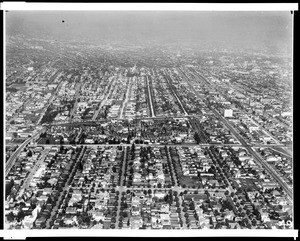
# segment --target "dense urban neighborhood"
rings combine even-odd
[[[87,42],[61,41],[40,36],[30,37],[19,34],[6,37],[5,122],[5,229],[241,229],[293,229],[293,196],[292,65],[291,57],[280,54],[271,54],[267,48],[266,51],[217,48],[211,51],[191,46],[180,46],[169,44],[165,46],[155,45],[151,47],[127,43],[115,43],[91,44]]]

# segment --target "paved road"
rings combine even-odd
[[[64,196],[64,192],[66,189],[67,193],[66,195],[68,195],[69,191],[69,184],[68,184],[71,180],[71,178],[76,170],[76,168],[75,168],[78,162],[81,161],[83,155],[85,150],[85,147],[83,147],[75,163],[74,164],[73,168],[70,173],[68,180],[66,182],[62,192],[61,192],[59,197],[57,201],[55,206],[53,208],[50,215],[49,219],[47,219],[46,226],[48,228],[50,228],[50,222],[52,219],[56,214],[59,207],[58,205],[63,197]]]
[[[37,125],[39,125],[41,121],[47,110],[52,103],[53,99],[56,97],[57,93],[59,90],[62,84],[62,80],[58,86],[57,86],[55,91],[51,96],[48,101],[46,106],[43,111],[39,119],[36,124]]]
[[[180,210],[180,213],[179,214],[183,224],[182,227],[184,229],[188,229],[186,222],[186,218],[184,217],[184,213],[182,205],[183,201],[183,198],[179,196],[180,191],[179,193],[178,191],[179,202],[180,206],[179,205]]]
[[[264,128],[258,123],[248,115],[245,111],[240,111],[243,112],[246,116],[247,114],[248,119],[257,126],[270,137],[271,137],[273,141],[277,144],[280,144],[280,141],[276,138],[268,131]]]
[[[219,163],[217,161],[218,158],[214,152],[213,152],[209,149],[208,151],[210,156],[214,158],[211,158],[213,162],[217,168],[220,168]],[[228,186],[228,188],[230,192],[234,191],[234,189],[226,176],[225,174],[225,180]],[[217,172],[219,172],[218,170]]]
[[[273,147],[269,148],[276,152],[282,155],[283,155],[288,158],[293,158],[292,155],[293,154],[281,152],[280,150],[274,149]]]
[[[75,139],[75,143],[78,143],[79,141],[79,139],[82,133],[83,129],[81,127]]]
[[[200,139],[201,142],[208,143],[208,139],[204,133],[202,128],[199,122],[196,118],[190,118],[190,122],[198,131],[198,132]],[[202,145],[201,143],[200,145]]]
[[[171,91],[173,95],[177,100],[180,106],[184,113],[184,116],[188,116],[189,115],[185,109],[181,101],[177,95],[172,87],[172,83],[170,83],[170,79],[172,80],[171,76],[166,72],[166,69],[165,71],[165,78],[170,86]]]
[[[128,190],[133,191],[142,190],[147,190],[151,189],[152,193],[156,191],[163,190],[168,191],[170,190],[175,191],[179,194],[178,195],[186,190],[192,192],[196,191],[196,190],[200,193],[204,193],[206,190],[210,192],[216,192],[217,190],[220,192],[224,192],[227,190],[221,189],[209,189],[187,188],[183,188],[179,186],[177,186],[177,181],[175,181],[176,185],[170,188],[165,187],[167,188],[161,187],[163,188],[145,187],[131,187],[123,186],[122,183],[124,177],[122,175],[121,181],[121,185],[114,188],[117,191],[119,191],[118,207],[116,219],[116,229],[119,229],[118,225],[119,221],[120,206],[122,194],[122,192],[126,192]],[[60,195],[56,204],[53,208],[49,218],[46,223],[46,227],[50,229],[50,222],[52,219],[56,214],[59,207],[58,205],[63,197],[63,191],[69,191],[69,184],[68,184],[75,170],[76,163],[77,163],[82,159],[84,152],[86,148],[84,147],[79,155],[67,181],[64,188]],[[124,172],[127,150],[128,149],[124,148],[124,162],[122,167],[122,171]],[[182,215],[183,227],[183,228],[187,228],[185,220],[185,219]],[[182,201],[180,197],[179,196],[180,208],[181,210],[182,208]],[[44,159],[43,156],[39,159]],[[42,154],[46,155],[46,152]],[[97,188],[95,189],[99,189],[101,188]],[[91,186],[90,189],[91,191]]]
[[[285,181],[280,178],[278,173],[265,162],[246,142],[239,134],[229,122],[223,117],[214,109],[212,109],[214,112],[232,132],[235,136],[242,144],[252,156],[254,156],[257,161],[268,171],[271,175],[282,187],[286,192],[291,199],[293,197],[293,193],[292,191]]]
[[[234,135],[237,139],[248,151],[251,155],[255,157],[255,158],[271,175],[282,187],[286,192],[291,199],[293,194],[292,191],[289,187],[286,182],[279,177],[276,171],[267,164],[251,147],[254,147],[254,145],[249,146],[246,142],[235,129],[219,112],[212,108],[211,109],[215,114],[227,127]],[[209,81],[197,72],[203,80],[204,79],[210,85]],[[258,145],[258,147],[262,147],[265,145]],[[198,95],[197,91],[195,93]],[[266,146],[269,147],[269,145]]]
[[[6,177],[14,164],[21,151],[33,140],[38,137],[39,137],[40,133],[41,132],[38,132],[31,137],[24,141],[15,151],[10,157],[6,163],[5,168],[5,175]]]
[[[246,114],[251,121],[256,125],[260,127],[263,131],[271,137],[276,144],[281,144],[279,140],[276,138],[268,131],[260,125],[254,120],[250,117],[248,115],[245,111],[242,110],[241,109],[242,113]],[[197,73],[199,76],[200,77],[210,85],[212,84],[203,76],[197,71]],[[214,88],[214,90],[218,92],[224,97],[228,100],[228,97],[225,95],[221,93],[220,92],[218,89]]]
[[[272,169],[272,172],[276,173],[280,179],[281,179],[284,184],[288,186],[291,191],[292,191],[292,188],[290,184],[289,184],[283,179],[282,174],[277,171],[273,166],[268,164],[268,163],[265,162],[266,164],[270,169],[271,171]],[[264,161],[264,160],[261,156],[261,155],[257,153],[254,149],[255,148],[251,148],[257,155],[259,157]]]
[[[116,228],[119,229],[120,229],[119,225],[118,227],[120,215],[121,200],[122,196],[122,192],[125,191],[123,184],[123,182],[125,178],[124,176],[126,167],[127,152],[127,148],[125,145],[123,151],[123,164],[121,168],[121,172],[122,174],[120,180],[120,186],[116,187],[117,191],[119,191],[119,195],[117,211],[116,222]]]
[[[170,161],[171,170],[172,168],[172,172],[173,176],[172,174],[175,184],[175,186],[178,186],[178,182],[177,178],[175,174],[175,170],[174,163],[173,164],[169,149],[167,149],[167,156],[169,163]]]
[[[71,122],[72,122],[73,116],[75,111],[76,111],[78,103],[78,101],[77,101],[80,96],[79,95],[79,94],[81,87],[82,84],[80,83],[76,83],[75,90],[75,97],[74,95],[75,102],[73,107],[70,112],[69,117],[70,115],[69,120]]]
[[[132,84],[132,77],[129,77],[127,81],[127,88],[126,88],[127,90],[125,94],[125,99],[123,101],[122,106],[120,112],[119,118],[122,119],[123,119],[123,116],[124,108],[126,108],[128,100],[128,97],[131,90]]]
[[[154,113],[153,104],[152,96],[151,94],[149,81],[148,76],[147,74],[146,79],[147,86],[148,92],[149,101],[150,107],[151,117],[155,117]]]
[[[123,164],[121,169],[122,169],[121,173],[122,173],[120,181],[120,184],[122,187],[123,183],[123,182],[125,178],[124,176],[126,167],[125,165],[127,157],[127,147],[125,146],[123,147],[124,149]]]
[[[105,103],[110,95],[111,95],[111,93],[114,88],[112,88],[114,81],[115,83],[116,76],[114,76],[110,77],[111,81],[110,81],[109,85],[107,85],[105,90],[104,93],[107,93],[103,99],[101,101],[97,110],[96,110],[92,119],[92,121],[95,121],[103,105],[103,103]]]
[[[137,146],[145,146],[162,147],[166,146],[181,147],[208,147],[212,146],[221,147],[241,147],[244,145],[240,144],[215,144],[217,143],[212,144],[202,143],[198,144],[194,143],[176,144],[161,144],[151,143],[149,144],[134,144]],[[76,146],[89,146],[93,147],[102,146],[130,146],[133,144],[129,144],[122,143],[118,144],[61,144],[64,146],[69,146],[67,147]],[[267,145],[249,145],[247,146],[255,148],[262,147],[275,147],[278,145],[269,145],[265,144]],[[39,144],[39,146],[54,146],[59,144]]]
[[[46,149],[45,149],[42,153],[40,157],[37,162],[36,162],[34,166],[30,171],[30,173],[26,179],[22,186],[22,188],[26,189],[28,188],[33,177],[36,172],[39,168],[40,166],[44,161],[46,157],[50,150],[50,148]]]

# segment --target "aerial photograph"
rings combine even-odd
[[[4,187],[4,230],[66,229],[163,230],[224,229],[294,229],[293,151],[293,14],[289,11],[101,11],[9,11],[5,13],[4,145]]]

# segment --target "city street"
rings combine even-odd
[[[149,78],[147,74],[146,79],[148,94],[150,109],[150,117],[153,117],[151,118],[155,117],[154,111],[153,104],[152,96],[150,88],[150,83],[148,78]]]

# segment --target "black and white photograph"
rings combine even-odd
[[[134,234],[149,236],[155,235],[200,236],[207,232],[213,235],[267,235],[299,236],[294,223],[293,113],[293,63],[294,14],[299,8],[293,4],[284,8],[279,4],[276,10],[260,9],[258,3],[258,10],[207,9],[201,4],[182,4],[175,10],[176,4],[141,4],[135,9],[132,4],[111,4],[114,8],[106,9],[107,5],[83,4],[74,9],[72,4],[65,3],[63,8],[47,10],[46,3],[39,8],[14,8],[4,7],[4,73],[3,86],[4,154],[3,159],[4,205],[3,230],[10,236],[19,232],[37,235],[66,233],[72,235],[89,233],[98,236],[106,234],[120,236]]]

